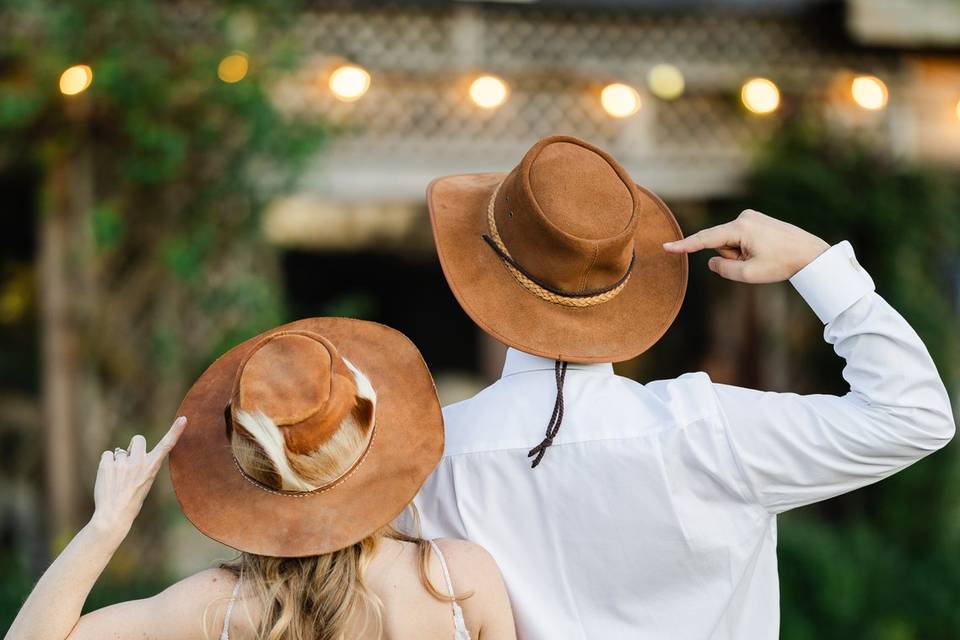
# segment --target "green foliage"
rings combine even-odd
[[[70,267],[53,276],[70,295],[62,315],[78,363],[69,373],[75,393],[78,472],[70,482],[87,501],[97,462],[86,453],[127,441],[133,432],[145,433],[151,442],[168,426],[185,389],[210,361],[232,345],[286,319],[275,254],[261,236],[261,214],[268,202],[292,187],[302,167],[324,142],[328,128],[314,117],[284,112],[271,99],[271,87],[297,66],[302,54],[290,31],[305,5],[295,0],[202,0],[198,2],[160,2],[153,0],[6,0],[0,3],[0,174],[14,166],[38,177],[40,220],[58,220],[59,252]],[[92,68],[92,84],[78,95],[62,95],[58,87],[63,70],[80,63]],[[244,78],[230,84],[218,78],[218,65],[226,55],[239,51],[246,53],[250,66]],[[142,574],[161,576],[165,558],[160,552],[143,559]],[[159,518],[159,503],[149,503],[139,522],[140,531],[150,531]],[[32,466],[30,483],[40,483],[39,460]],[[0,281],[0,302],[16,299]],[[119,592],[106,590],[99,602],[119,599]],[[0,595],[26,591],[23,580]],[[151,592],[157,584],[140,587],[125,595]],[[39,566],[29,566],[14,575],[32,574]]]
[[[5,579],[0,582],[0,628],[5,629],[9,628],[26,597],[33,585],[27,569],[24,556],[20,554],[13,554],[0,550],[0,569],[3,573]]]
[[[95,241],[98,248],[103,251],[107,251],[113,248],[121,241],[124,231],[124,221],[119,211],[114,207],[106,203],[102,203],[91,211],[91,224]]]
[[[355,291],[341,296],[329,302],[323,309],[323,315],[338,316],[363,319],[371,319],[376,317],[377,305],[378,307],[376,298],[368,293],[359,291]]]
[[[910,549],[897,538],[867,519],[839,526],[802,514],[791,514],[782,520],[779,550],[783,613],[781,637],[792,640],[819,640],[823,638],[851,638],[905,640],[953,638],[960,622],[960,611],[956,606],[956,595],[960,589],[960,561],[952,545],[940,544],[922,553]]]
[[[84,266],[96,272],[104,309],[111,304],[110,293],[142,281],[155,295],[138,297],[143,308],[128,310],[120,299],[110,312],[152,315],[151,307],[167,303],[186,305],[172,322],[168,314],[156,313],[157,326],[146,328],[162,361],[170,358],[169,348],[181,347],[192,371],[224,345],[223,335],[248,335],[283,316],[280,296],[266,293],[274,282],[273,257],[259,236],[259,216],[267,200],[287,187],[325,138],[323,123],[282,114],[270,100],[269,84],[296,64],[300,53],[285,31],[303,8],[299,2],[223,0],[197,3],[165,3],[146,0],[74,0],[67,2],[12,0],[0,12],[4,35],[0,39],[0,164],[29,161],[48,179],[54,169],[87,159],[91,163],[93,201],[87,214],[95,249],[95,262]],[[93,69],[93,83],[81,94],[67,97],[57,91],[60,72],[74,64],[87,64]],[[239,83],[223,83],[217,76],[218,61],[237,50],[249,56],[249,72]],[[219,315],[222,326],[196,339],[199,313]],[[241,253],[258,254],[260,262],[241,266],[230,262]],[[115,358],[104,358],[107,373]]]
[[[960,244],[960,174],[916,166],[878,155],[867,143],[810,123],[789,127],[764,150],[748,186],[751,206],[765,210],[832,241],[848,238],[857,249],[858,257],[875,279],[885,298],[909,320],[928,346],[944,375],[954,377],[958,352],[957,318],[957,294],[955,290]]]
[[[95,585],[84,605],[84,613],[89,612],[118,602],[153,596],[169,586],[174,579],[164,573],[134,572],[130,575],[119,576],[108,570]],[[0,584],[0,630],[9,628],[34,584],[34,579],[22,556],[0,551],[0,566],[4,579]]]
[[[783,615],[782,636],[785,640],[866,639],[906,640],[952,637],[960,626],[960,608],[955,607],[960,585],[960,564],[956,553],[958,498],[953,446],[880,484],[782,518],[779,542]],[[957,278],[960,273],[960,175],[941,169],[925,168],[879,155],[869,144],[809,123],[788,127],[763,150],[749,181],[744,205],[771,213],[834,242],[848,238],[857,250],[858,259],[873,276],[879,291],[921,335],[951,390],[957,382],[958,324]],[[803,363],[809,388],[798,391],[846,392],[835,356],[822,343],[818,329],[800,333],[792,348],[794,363]]]

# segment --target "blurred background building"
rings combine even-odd
[[[951,50],[960,38],[949,26],[960,21],[956,2],[929,3],[923,12],[886,2],[827,3],[807,0],[765,0],[716,3],[653,0],[583,2],[549,1],[502,3],[449,2],[352,4],[310,11],[291,34],[311,53],[300,71],[279,85],[274,96],[283,110],[318,114],[338,132],[306,170],[297,191],[272,203],[265,220],[266,237],[286,252],[291,291],[307,313],[322,299],[377,305],[385,320],[411,331],[440,372],[458,368],[495,375],[496,357],[486,360],[446,292],[437,282],[432,245],[424,203],[425,186],[436,176],[460,172],[509,170],[537,138],[556,133],[572,134],[594,142],[613,153],[641,183],[663,196],[693,228],[707,202],[740,194],[757,147],[777,133],[784,120],[812,111],[900,157],[960,161],[960,62]],[[418,320],[417,314],[440,305],[451,319],[448,331]],[[297,280],[304,267],[309,273],[338,268],[338,278]],[[389,298],[405,282],[414,285],[414,297]],[[383,282],[369,301],[363,296],[378,278]],[[390,260],[399,254],[409,259],[402,267]]]
[[[451,173],[510,169],[537,138],[558,133],[580,136],[612,152],[640,183],[664,197],[687,232],[734,217],[745,205],[767,211],[836,241],[850,239],[883,292],[920,331],[953,390],[957,381],[960,272],[960,6],[956,0],[543,0],[527,2],[228,2],[180,0],[169,4],[74,1],[61,3],[15,1],[0,9],[0,183],[6,222],[0,271],[0,567],[9,578],[0,590],[0,624],[12,617],[31,580],[88,514],[96,456],[140,431],[155,434],[167,424],[190,381],[228,346],[284,320],[311,315],[344,315],[382,321],[408,334],[425,354],[445,403],[467,396],[497,376],[504,350],[474,327],[448,291],[433,250],[423,192],[432,178]],[[960,627],[960,486],[952,447],[883,485],[782,519],[783,638],[948,638]],[[840,365],[820,337],[822,329],[786,286],[743,288],[711,278],[699,256],[692,261],[689,295],[675,327],[655,349],[617,371],[644,380],[704,368],[717,381],[771,389],[843,393]],[[182,518],[163,477],[138,527],[92,598],[95,604],[152,592],[166,581],[229,554],[198,535]],[[143,577],[145,556],[157,570]]]

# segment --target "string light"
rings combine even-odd
[[[779,109],[781,98],[779,87],[767,77],[753,77],[744,82],[741,88],[741,100],[746,109],[755,114],[768,115]],[[329,86],[334,96],[343,101],[355,101],[367,92],[371,82],[369,72],[357,65],[348,64],[337,67],[329,77]],[[600,96],[603,109],[611,116],[618,118],[628,117],[638,112],[642,106],[640,94],[634,87],[621,83],[611,83],[603,88]],[[661,63],[651,68],[646,79],[651,93],[662,100],[673,100],[684,94],[685,79],[681,71],[673,64]],[[881,110],[888,104],[889,96],[887,86],[880,78],[870,75],[860,75],[852,79],[850,89],[853,101],[865,110]],[[474,79],[469,88],[469,94],[473,102],[484,109],[494,109],[502,105],[509,98],[510,88],[504,80],[494,75],[485,74]],[[93,72],[88,65],[75,65],[65,70],[60,78],[60,90],[68,96],[83,92],[92,82]],[[248,72],[247,54],[238,51],[224,58],[219,65],[218,76],[225,82],[239,82]],[[955,106],[955,115],[960,121],[960,98]]]
[[[371,81],[370,74],[362,67],[355,65],[341,65],[331,73],[329,80],[329,87],[334,96],[338,99],[345,102],[351,102],[359,99],[368,91]]]
[[[647,76],[647,84],[652,94],[664,100],[672,100],[680,97],[683,93],[685,86],[685,80],[683,75],[679,69],[675,66],[670,64],[659,64],[651,68]]]
[[[888,101],[888,91],[886,85],[878,78],[874,76],[863,75],[855,77],[851,84],[851,90],[852,96],[857,105],[866,110],[879,110],[885,107]]]
[[[63,71],[59,79],[59,88],[62,94],[67,95],[76,95],[86,90],[92,82],[93,78],[93,73],[90,66],[81,64],[72,66]]]
[[[249,63],[247,55],[239,50],[228,55],[221,60],[218,66],[218,75],[219,79],[226,83],[235,83],[240,81],[246,76],[249,69]]]
[[[601,104],[605,111],[610,115],[617,118],[623,118],[635,114],[641,108],[641,101],[639,93],[632,87],[628,85],[620,83],[613,83],[604,87],[601,93]]]
[[[778,87],[771,80],[760,77],[756,77],[749,80],[743,84],[741,91],[741,99],[745,107],[753,113],[761,115],[770,114],[778,108],[780,101],[780,93]]]
[[[482,75],[474,80],[471,84],[469,90],[470,96],[474,103],[483,108],[488,109],[493,109],[498,107],[505,102],[509,94],[509,89],[506,83],[498,77],[491,75]]]

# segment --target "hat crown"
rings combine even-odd
[[[601,240],[621,234],[632,222],[634,210],[633,194],[607,159],[587,147],[562,140],[543,146],[538,154],[531,157],[527,174],[532,194],[544,218],[563,232],[577,238],[592,240]]]
[[[358,391],[355,380],[336,348],[322,336],[308,332],[282,332],[265,337],[251,352],[238,369],[231,410],[234,414],[233,427],[237,428],[236,412],[241,411],[252,413],[261,412],[271,419],[282,432],[288,449],[295,453],[308,453],[315,450],[334,434],[344,418],[356,404]]]
[[[535,278],[557,290],[575,294],[607,288],[622,278],[629,268],[633,252],[633,239],[638,219],[640,199],[635,185],[627,172],[610,156],[603,151],[581,140],[565,136],[552,136],[544,139],[530,149],[518,166],[507,175],[496,195],[493,212],[497,230],[512,258]]]

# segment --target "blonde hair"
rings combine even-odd
[[[243,583],[244,595],[259,606],[260,616],[256,637],[271,640],[344,640],[349,625],[361,623],[365,630],[373,627],[378,638],[383,632],[382,602],[364,583],[364,574],[383,537],[418,544],[421,583],[435,598],[451,600],[433,586],[428,577],[430,543],[419,537],[419,517],[411,503],[416,535],[410,536],[388,526],[346,548],[320,555],[297,558],[284,558],[242,553],[237,560],[222,567],[235,572]],[[366,377],[347,361],[355,377],[358,391],[357,403],[332,436],[315,451],[305,454],[292,453],[286,446],[283,434],[271,418],[261,412],[238,412],[236,418],[243,430],[234,429],[231,438],[232,454],[245,473],[268,488],[293,491],[310,491],[336,480],[354,464],[366,447],[371,434],[376,395]]]

